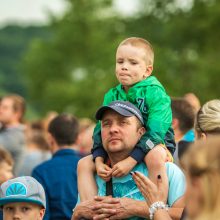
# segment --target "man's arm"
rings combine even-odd
[[[105,196],[101,197],[96,197],[92,200],[89,200],[82,202],[75,207],[73,211],[72,219],[70,220],[89,219],[93,219],[94,216],[98,216],[98,219],[102,219],[110,217],[113,214],[115,214],[116,210],[114,209],[117,205],[119,202],[119,200],[115,198],[113,198],[109,196]],[[104,208],[100,209],[98,208],[102,206],[101,203],[105,203]],[[107,213],[106,210],[108,209],[109,209]],[[110,210],[109,208],[110,206],[111,208]]]
[[[143,218],[149,218],[149,208],[146,202],[144,201],[140,201],[128,198],[117,198],[120,202],[116,204],[109,204],[111,203],[106,204],[104,200],[101,199],[104,197],[97,197],[97,201],[103,201],[98,204],[93,206],[95,211],[96,209],[95,219],[103,219],[107,216],[105,215],[110,215],[109,219],[113,220],[118,219],[124,219],[135,216]],[[169,208],[167,217],[169,218],[167,219],[173,218],[171,219],[179,220],[182,214],[184,203],[183,197],[181,197],[175,202],[171,208]],[[158,212],[159,216],[158,217],[162,214]],[[154,216],[157,217],[156,216],[157,211]],[[155,218],[159,220],[161,218]]]

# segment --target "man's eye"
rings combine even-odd
[[[102,124],[103,127],[109,126],[110,123],[106,122],[105,122],[103,123]]]

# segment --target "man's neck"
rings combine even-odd
[[[112,167],[117,163],[124,160],[125,159],[130,155],[127,153],[122,152],[118,152],[116,153],[108,153],[108,154],[111,164]]]
[[[54,154],[57,152],[57,151],[65,149],[69,149],[76,150],[77,149],[77,145],[73,144],[72,145],[68,145],[58,146],[57,145],[53,147],[52,145],[52,151],[51,149],[53,155]]]

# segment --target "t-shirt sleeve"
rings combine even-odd
[[[172,163],[168,162],[166,165],[167,173],[169,181],[169,186],[168,201],[168,205],[171,207],[174,203],[177,200],[184,195],[185,191],[186,184],[185,177],[183,173],[180,169],[179,167]]]

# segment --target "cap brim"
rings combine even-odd
[[[21,202],[25,202],[32,203],[42,206],[46,209],[46,205],[41,202],[40,201],[26,198],[1,198],[0,201],[0,206],[2,206],[9,203]]]
[[[113,110],[120,114],[121,115],[128,117],[133,116],[135,115],[132,112],[128,111],[127,110],[122,108],[118,106],[103,106],[101,107],[100,107],[97,111],[95,116],[97,120],[102,120],[102,118],[104,114],[107,110]]]

